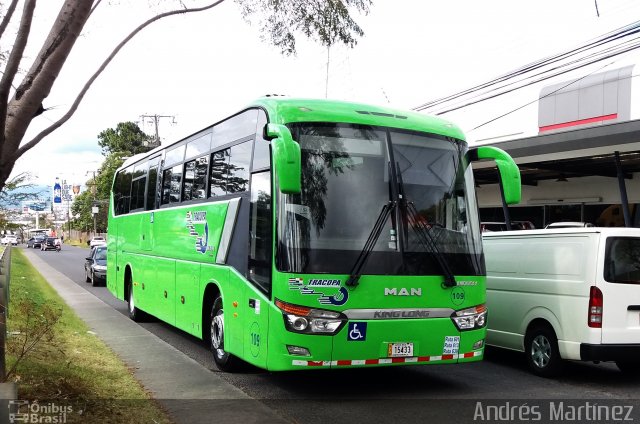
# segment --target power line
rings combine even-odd
[[[572,85],[597,72],[616,62],[615,61],[605,65],[602,67],[595,70],[590,73],[572,81],[549,93],[541,97],[529,102],[510,111],[500,115],[485,122],[473,128],[468,132],[474,131],[486,125],[495,121],[511,114],[528,106],[537,102],[542,99],[552,95],[571,85]]]
[[[616,50],[595,59],[589,60],[585,63],[580,63],[591,56],[563,65],[551,69],[531,76],[524,79],[529,79],[537,76],[541,77],[516,87],[499,91],[496,89],[474,96],[471,99],[477,98],[457,106],[452,106],[446,109],[435,112],[436,116],[447,113],[488,100],[504,95],[528,86],[533,85],[551,78],[571,72],[629,52],[636,49],[640,48],[640,42],[625,48]],[[522,80],[499,87],[504,88],[522,81]],[[543,75],[551,71],[557,71],[548,75]],[[567,66],[575,63],[575,66],[567,67]]]
[[[553,55],[547,57],[530,63],[491,80],[454,94],[430,101],[412,109],[419,111],[435,107],[483,90],[493,88],[485,93],[490,93],[496,91],[495,86],[517,77],[522,76],[555,63],[565,61],[577,55],[582,54],[591,50],[640,32],[640,20],[589,41],[585,44],[572,49],[568,51]],[[579,62],[595,55],[602,54],[608,50],[606,48],[604,51],[593,53],[587,56],[542,72],[537,75],[555,70],[561,69],[566,66]],[[618,54],[640,47],[640,43],[629,50],[620,51]],[[551,76],[559,75],[565,72],[559,72]],[[630,41],[626,41],[620,44],[628,43]],[[572,69],[578,69],[577,66]],[[594,63],[593,61],[587,64]]]

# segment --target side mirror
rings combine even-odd
[[[495,160],[497,166],[500,174],[500,178],[506,204],[518,204],[521,200],[521,180],[519,168],[509,154],[503,150],[492,146],[481,146],[473,150],[470,150],[470,160],[483,159],[491,159]]]
[[[290,131],[285,125],[280,124],[268,123],[266,130],[266,136],[271,139],[271,143],[273,155],[273,161],[277,176],[278,185],[281,192],[287,194],[296,194],[301,192],[301,155],[300,146],[292,138]]]

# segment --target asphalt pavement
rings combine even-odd
[[[177,423],[196,423],[205,422],[228,423],[285,423],[289,421],[279,416],[271,409],[261,402],[252,398],[205,367],[124,316],[42,260],[35,252],[29,249],[22,249],[24,253],[34,266],[65,301],[90,328],[101,339],[116,353],[133,372],[135,377],[159,404],[168,411],[172,419]]]

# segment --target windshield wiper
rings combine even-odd
[[[431,234],[431,230],[420,216],[413,202],[408,200],[404,192],[404,187],[401,172],[399,168],[399,164],[397,164],[397,174],[399,189],[399,198],[402,206],[405,210],[409,223],[414,230],[424,248],[433,256],[444,274],[444,280],[443,285],[446,287],[453,287],[457,285],[454,275],[444,256],[439,250],[436,242]]]
[[[354,287],[358,285],[358,281],[362,273],[362,269],[365,265],[384,227],[389,216],[395,207],[396,203],[395,201],[388,201],[388,203],[383,206],[368,238],[350,273],[350,276],[344,285]]]

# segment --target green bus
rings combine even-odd
[[[129,316],[136,321],[151,315],[209,343],[218,368],[231,372],[246,362],[268,370],[286,370],[468,362],[482,360],[486,328],[485,271],[471,161],[478,159],[495,159],[499,172],[504,200],[511,205],[520,199],[520,174],[513,160],[504,151],[490,147],[468,148],[461,131],[452,123],[418,113],[354,103],[266,96],[240,112],[179,141],[126,160],[113,180],[108,227],[107,288],[118,298],[128,302]]]

